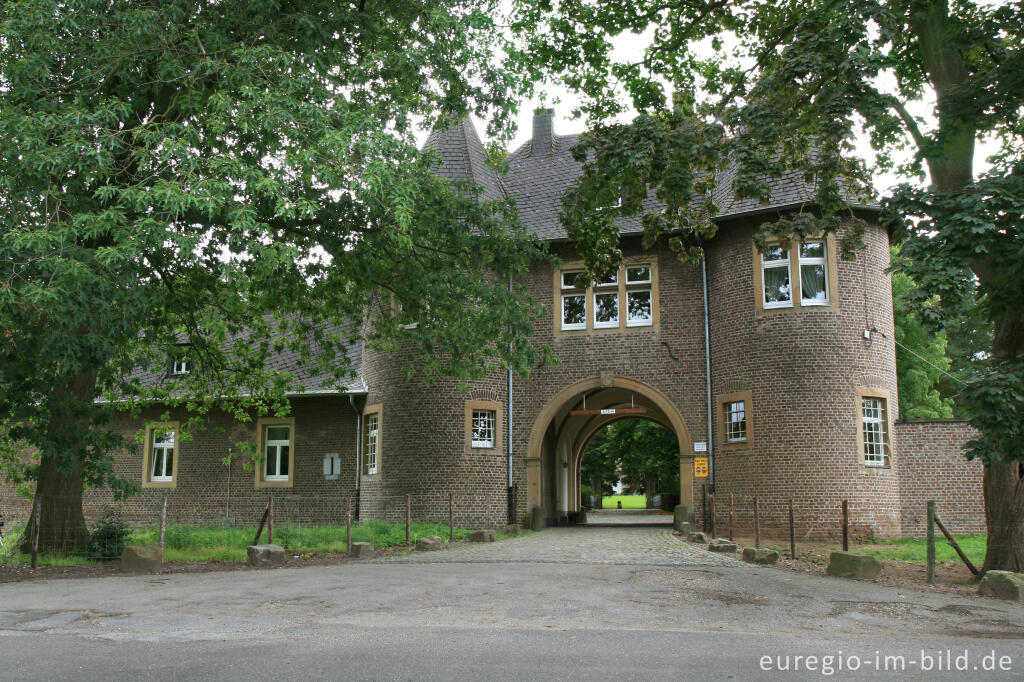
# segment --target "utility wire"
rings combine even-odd
[[[916,357],[941,373],[949,377],[963,386],[967,386],[967,383],[931,362],[912,349],[906,346],[895,339],[889,337],[883,332],[873,327],[870,332],[877,333],[883,337],[891,340],[898,346]]]

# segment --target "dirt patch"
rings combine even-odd
[[[962,562],[936,564],[936,581],[934,585],[927,584],[927,567],[923,564],[890,560],[885,560],[883,569],[879,577],[872,581],[878,584],[970,596],[977,596],[977,584],[959,584],[953,581],[969,581],[974,577]],[[789,558],[789,540],[767,539],[762,537],[761,546],[777,550],[780,555],[777,566],[809,574],[824,575],[830,552],[836,549],[836,543],[807,541],[797,543],[797,559]],[[741,547],[754,546],[753,537],[736,537],[735,542]],[[877,547],[881,546],[851,544],[850,551],[857,552],[859,548]]]

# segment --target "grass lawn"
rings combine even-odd
[[[230,528],[222,526],[168,526],[165,533],[165,562],[224,562],[243,561],[247,559],[246,547],[253,542],[256,528]],[[347,549],[345,526],[316,526],[308,527],[284,524],[274,527],[274,541],[291,554],[308,555],[332,553],[344,553]],[[377,521],[368,521],[352,528],[352,542],[371,542],[377,549],[405,545],[405,525]],[[15,528],[4,536],[4,547],[0,549],[0,563],[18,564],[30,562],[30,557],[16,552],[24,526]],[[447,542],[450,528],[443,524],[412,522],[410,539],[414,543],[426,536],[437,535]],[[159,530],[153,527],[131,531],[127,544],[156,546],[159,541]],[[40,555],[39,565],[73,565],[93,562],[89,558],[81,556],[55,557]],[[470,534],[470,530],[455,528],[455,539],[464,539]],[[266,542],[267,534],[265,529],[260,541]]]
[[[892,560],[926,564],[927,544],[925,538],[907,538],[898,540],[882,541],[871,545],[851,546],[852,551],[877,557],[882,560]],[[980,567],[984,560],[986,545],[986,534],[957,536],[956,541],[975,565]],[[935,538],[936,562],[948,562],[961,563],[960,558],[942,535]]]
[[[606,496],[602,498],[603,502],[602,509],[617,509],[617,503],[621,501],[623,509],[646,509],[646,497],[643,495],[614,495],[612,496]]]

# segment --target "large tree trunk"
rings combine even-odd
[[[88,544],[89,536],[82,509],[83,479],[87,450],[82,443],[74,443],[69,446],[76,454],[72,467],[62,469],[54,456],[42,456],[36,490],[36,503],[39,508],[39,553],[64,554],[85,550]],[[51,421],[48,432],[50,442],[61,442],[61,436],[73,425],[82,426],[74,415],[82,413],[76,407],[92,401],[95,394],[97,371],[86,371],[69,379],[64,385],[55,387],[53,391],[63,394],[50,397],[63,412]],[[36,531],[36,520],[34,516],[29,520],[20,550],[30,553]]]
[[[1021,476],[1021,464],[1016,462],[1006,463],[985,464],[983,482],[988,540],[983,570],[1005,570],[1024,573],[1024,480]]]

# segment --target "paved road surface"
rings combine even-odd
[[[747,566],[682,544],[658,528],[551,530],[521,539],[421,556],[330,567],[52,581],[0,585],[0,678],[5,679],[596,679],[810,679],[829,675],[843,679],[1020,679],[1024,670],[1024,607],[986,599],[969,599]],[[945,663],[948,650],[950,663],[965,662],[968,670],[935,673],[937,656]],[[835,674],[839,653],[847,669],[856,663],[860,670]],[[989,659],[1010,669],[985,671]],[[827,660],[834,675],[820,673]],[[884,671],[887,655],[894,670]]]

